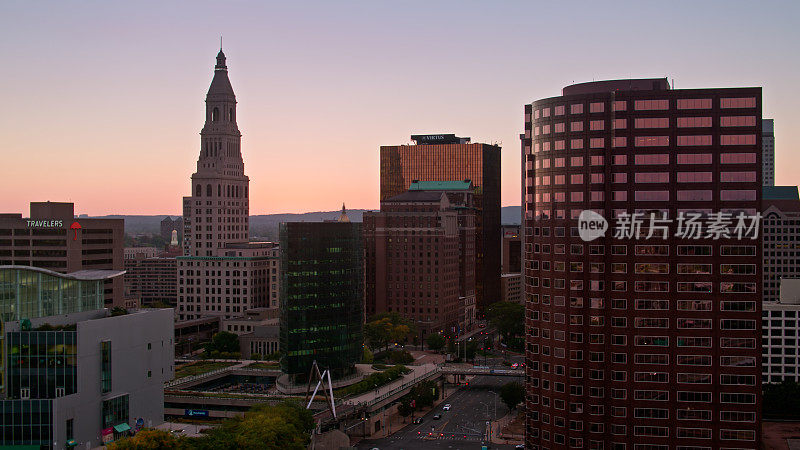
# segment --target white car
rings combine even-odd
[[[451,407],[451,405],[449,404],[445,404],[442,409],[445,411],[449,411]]]

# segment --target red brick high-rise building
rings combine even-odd
[[[738,214],[755,215],[761,207],[761,88],[672,90],[665,78],[584,83],[565,87],[561,95],[526,104],[523,167],[525,174],[523,267],[526,299],[526,448],[655,449],[758,448],[760,440],[761,356],[761,240],[751,234],[736,235]],[[687,233],[690,224],[678,218],[694,217],[702,226],[701,234]],[[626,226],[638,212],[645,221],[640,229]],[[728,217],[734,217],[724,228],[734,232],[727,235],[713,234]]]
[[[427,334],[443,332],[451,335],[471,328],[475,320],[475,213],[472,187],[470,181],[442,182],[413,182],[408,191],[381,202],[381,212],[364,212],[363,225],[365,256],[365,313],[367,317],[384,312],[397,312],[415,322],[423,340]]]
[[[406,192],[414,181],[455,181],[470,180],[473,186],[475,207],[477,207],[475,244],[476,258],[476,297],[479,310],[500,299],[501,233],[500,183],[501,179],[500,146],[470,142],[470,138],[458,137],[452,134],[435,134],[431,135],[412,135],[416,145],[382,146],[380,150],[380,197],[381,201]]]

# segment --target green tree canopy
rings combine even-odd
[[[129,438],[122,439],[112,443],[108,446],[108,450],[188,450],[193,448],[190,439],[183,437],[177,437],[169,432],[157,429],[143,429],[134,436]]]
[[[438,389],[436,383],[433,381],[427,381],[416,384],[411,390],[408,396],[410,400],[415,400],[415,407],[419,408],[427,406],[432,406],[434,401],[438,398]]]
[[[441,350],[445,346],[446,342],[444,337],[439,334],[429,334],[426,338],[426,343],[430,350],[437,351]]]
[[[273,406],[264,404],[255,406],[242,417],[227,420],[219,427],[215,428],[204,437],[197,439],[195,448],[202,450],[274,449],[291,450],[305,450],[310,440],[310,431],[314,428],[313,414],[295,401],[288,401]]]
[[[205,436],[197,438],[177,437],[166,431],[151,429],[140,430],[135,436],[119,440],[109,446],[109,450],[157,450],[161,449],[174,450],[256,450],[269,449],[292,450],[306,450],[310,440],[310,433],[314,426],[313,414],[296,401],[287,400],[276,405],[261,404],[254,407],[243,416],[225,420],[221,425],[210,430]]]
[[[491,324],[496,327],[505,340],[515,336],[524,334],[524,306],[520,304],[509,302],[497,302],[490,305],[487,309],[487,317]]]
[[[398,406],[398,412],[403,418],[407,417],[411,415],[414,409],[411,405],[411,399],[407,396],[401,400]]]
[[[389,344],[397,342],[405,342],[409,336],[416,332],[416,328],[412,322],[401,316],[396,312],[386,312],[374,316],[364,325],[364,335],[369,346],[373,349],[385,348],[388,350]]]
[[[502,386],[500,392],[500,399],[507,405],[509,409],[514,409],[517,405],[523,401],[525,394],[524,388],[522,384],[518,382],[510,382]]]
[[[224,330],[213,335],[211,342],[206,345],[206,351],[210,353],[214,351],[221,352],[239,352],[239,340],[238,335]]]

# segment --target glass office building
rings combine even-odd
[[[281,369],[298,381],[306,378],[315,359],[321,369],[330,369],[334,377],[349,374],[362,355],[363,294],[362,285],[363,262],[361,224],[345,222],[322,222],[318,223],[281,223],[280,230],[281,264],[283,268],[281,288],[281,302],[280,347],[285,353],[281,361]]]
[[[102,309],[104,304],[104,292],[103,283],[109,273],[123,273],[114,271],[98,270],[86,270],[67,274],[63,274],[44,269],[24,266],[0,266],[0,318],[3,322]],[[98,276],[103,277],[94,280]]]
[[[63,449],[77,446],[91,448],[126,435],[132,418],[157,424],[163,421],[163,382],[172,378],[174,357],[172,333],[173,314],[171,309],[152,310],[111,317],[104,308],[104,282],[124,272],[109,270],[87,270],[65,274],[30,266],[0,266],[0,347],[2,353],[0,373],[0,448],[18,448]],[[137,330],[136,339],[131,339],[130,330]],[[125,357],[112,357],[112,349],[120,354]],[[82,376],[78,378],[78,366],[82,367]],[[133,396],[139,403],[128,401]],[[151,378],[151,373],[163,374]]]

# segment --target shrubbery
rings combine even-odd
[[[289,450],[306,450],[310,441],[310,433],[314,426],[313,414],[299,403],[286,400],[276,405],[268,405],[264,404],[255,406],[243,416],[225,420],[220,426],[209,430],[204,436],[196,438],[184,437],[177,437],[165,431],[148,429],[142,430],[133,437],[122,439],[109,445],[109,449],[116,450],[244,450],[276,449]]]
[[[408,351],[404,350],[390,350],[388,351],[383,351],[376,354],[374,359],[377,361],[395,364],[409,364],[414,361],[414,357]]]
[[[402,365],[398,365],[381,372],[376,372],[369,375],[359,382],[350,386],[345,387],[339,390],[339,396],[354,395],[362,394],[371,390],[395,380],[410,372],[411,370]]]

